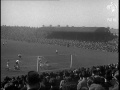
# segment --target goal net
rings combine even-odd
[[[61,54],[57,54],[55,55],[42,56],[38,56],[37,59],[37,71],[39,72],[45,70],[54,70],[57,69],[55,70],[60,69],[67,69],[72,68],[72,55],[68,54],[68,55],[63,54],[59,55]]]

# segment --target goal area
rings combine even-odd
[[[37,72],[48,70],[53,70],[64,69],[68,69],[72,68],[72,55],[70,54],[55,54],[57,55],[52,55],[38,56],[37,59]]]

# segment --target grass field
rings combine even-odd
[[[37,68],[37,56],[44,56],[49,63],[52,64],[49,70],[53,70],[59,69],[68,68],[70,63],[70,54],[74,55],[73,56],[73,68],[83,67],[89,67],[95,65],[104,65],[112,63],[117,63],[118,59],[118,53],[108,52],[103,51],[91,50],[84,49],[73,47],[68,47],[70,48],[63,46],[53,45],[49,45],[37,43],[30,43],[19,41],[5,40],[2,39],[1,41],[1,79],[4,80],[2,79],[6,76],[17,76],[22,74],[25,75],[28,71],[32,70],[36,70]],[[21,70],[19,71],[12,70],[15,63],[15,60],[18,59],[18,54],[22,54],[22,59],[20,64],[21,68]],[[9,71],[6,70],[6,63],[9,58],[10,62],[10,66],[11,70]],[[55,50],[57,49],[59,53],[59,54],[63,54],[61,55],[56,55]],[[2,44],[2,43],[6,41],[7,41],[7,44],[3,45]],[[61,56],[64,55],[69,55],[69,57],[67,56]],[[43,71],[45,70],[41,70],[39,71]]]

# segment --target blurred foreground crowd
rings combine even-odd
[[[113,64],[97,66],[93,66],[88,68],[83,67],[76,69],[63,70],[59,71],[49,72],[40,72],[38,75],[38,72],[34,71],[29,71],[27,75],[22,75],[14,77],[8,77],[7,75],[1,83],[1,90],[119,90],[119,79],[118,81],[119,75],[119,68],[118,70],[119,65],[117,62],[117,64]]]

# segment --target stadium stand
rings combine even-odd
[[[3,39],[7,39],[19,41],[25,41],[31,43],[31,42],[35,43],[48,44],[52,44],[56,45],[67,46],[69,43],[69,46],[73,46],[75,47],[88,49],[99,50],[110,52],[118,52],[118,37],[119,36],[115,35],[109,31],[109,28],[101,27],[83,27],[85,28],[79,27],[62,27],[58,28],[54,27],[45,27],[37,28],[27,27],[23,27],[15,26],[17,27],[11,26],[1,26],[1,38]]]

